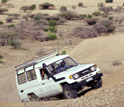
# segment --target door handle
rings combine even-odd
[[[25,91],[22,90],[19,92],[23,93]]]

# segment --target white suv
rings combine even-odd
[[[57,52],[55,52],[41,58],[36,59],[17,66],[16,67],[16,80],[17,88],[22,102],[23,101],[38,101],[42,99],[51,97],[52,96],[57,96],[62,95],[64,99],[65,98],[68,99],[72,98],[76,98],[78,96],[77,92],[86,86],[94,88],[98,88],[102,86],[102,78],[101,80],[102,73],[99,73],[98,75],[98,71],[100,71],[96,64],[86,64],[80,65],[71,58],[70,56],[66,55],[58,55]]]

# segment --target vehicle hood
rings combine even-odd
[[[88,68],[94,65],[95,64],[84,64],[82,65],[78,65],[69,69],[67,69],[67,70],[57,74],[55,76],[57,79],[62,77],[66,77],[67,76],[72,75],[78,72]]]

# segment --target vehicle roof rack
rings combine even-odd
[[[15,66],[17,72],[20,68],[21,69],[29,66],[32,66],[33,65],[41,62],[54,56],[57,56],[59,54],[57,53],[59,52],[56,51],[52,52],[42,57],[37,58],[33,60],[31,60],[22,64]]]

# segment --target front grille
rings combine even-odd
[[[94,71],[91,71],[91,68],[88,68],[84,70],[79,72],[79,76],[81,77],[90,73]]]

